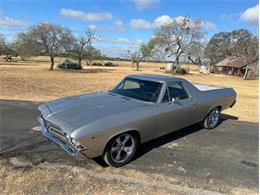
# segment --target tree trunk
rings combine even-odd
[[[88,65],[89,66],[91,64],[92,60],[85,60],[87,66]]]
[[[78,59],[78,64],[81,66],[82,59]]]
[[[134,62],[134,61],[131,57],[131,68],[133,69],[135,65]]]
[[[21,60],[21,61],[25,61],[25,57],[24,56],[20,56]]]
[[[180,65],[179,62],[179,57],[181,56],[177,55],[175,61],[175,68],[173,72],[174,76],[176,74],[178,70]]]
[[[142,60],[144,58],[141,58],[137,60],[136,65],[136,69],[138,72],[139,68],[139,64]]]
[[[136,71],[139,71],[139,63],[141,62],[136,62]]]
[[[51,64],[49,70],[52,71],[54,66],[54,57],[52,56],[50,56],[51,60]]]

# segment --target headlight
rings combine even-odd
[[[77,149],[82,150],[86,149],[87,148],[83,146],[76,140],[72,139],[72,142]]]
[[[65,134],[66,138],[70,141],[71,141],[71,137],[67,134]]]
[[[78,141],[70,137],[68,133],[67,135],[65,132],[65,135],[66,139],[74,145],[77,149],[82,150],[86,149],[87,147],[82,146]]]
[[[71,139],[72,143],[76,146],[81,144],[77,141],[73,139]]]

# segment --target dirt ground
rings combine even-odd
[[[86,169],[81,167],[64,165],[61,163],[53,163],[43,162],[33,163],[22,158],[13,157],[8,160],[0,158],[0,186],[1,194],[11,195],[22,194],[74,194],[112,194],[149,194],[154,195],[161,194],[184,195],[190,194],[193,195],[221,195],[226,194],[220,192],[207,190],[194,186],[191,187],[184,182],[181,182],[174,178],[152,173],[148,175],[132,169],[121,169],[109,168],[105,169],[94,166],[90,166]],[[240,187],[235,187],[229,190],[229,194],[234,195],[246,195],[244,194],[256,195],[257,193],[256,189],[251,189]]]
[[[3,62],[3,60],[0,61],[1,92],[0,97],[2,99],[15,100],[23,100],[43,102],[63,97],[78,95],[85,93],[104,91],[110,89],[124,77],[129,74],[139,74],[143,73],[160,74],[166,74],[159,68],[166,65],[162,63],[141,63],[141,71],[135,71],[130,69],[130,62],[114,62],[120,66],[116,67],[103,67],[85,66],[83,70],[79,71],[62,71],[55,68],[54,71],[48,71],[49,62],[47,57],[38,57],[36,58],[32,58],[27,61]],[[193,82],[234,88],[237,93],[237,104],[231,109],[224,111],[225,113],[236,117],[240,120],[245,121],[258,122],[258,80],[248,80],[246,81],[241,78],[221,75],[199,75],[197,66],[184,65],[182,66],[190,70],[190,74],[182,76],[178,76]],[[56,65],[63,60],[62,58],[56,58]]]
[[[147,176],[141,173],[136,175],[135,177],[127,176],[127,172],[131,174],[131,170],[123,173],[117,173],[116,169],[104,172],[93,167],[88,170],[78,167],[65,166],[58,163],[41,163],[37,165],[34,165],[22,160],[17,160],[17,158],[11,158],[9,162],[5,160],[0,159],[0,180],[3,179],[3,182],[0,182],[0,186],[1,194],[76,194],[127,194],[125,193],[135,194],[137,188],[139,194],[170,194],[168,193],[176,194],[172,188],[176,186],[167,182],[158,176],[156,176],[158,183],[164,183],[164,187],[148,181]],[[141,176],[145,177],[145,181],[140,179]],[[185,190],[195,191],[193,189],[189,188]],[[166,187],[165,182],[169,185]]]

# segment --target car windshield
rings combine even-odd
[[[130,78],[125,78],[119,85],[112,90],[112,92],[118,94],[128,97],[144,101],[151,102],[156,102],[158,98],[160,91],[161,91],[162,83],[150,81],[136,79]]]

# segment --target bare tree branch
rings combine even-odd
[[[201,22],[199,20],[193,21],[190,18],[186,17],[179,20],[176,19],[170,23],[165,24],[163,25],[155,31],[154,37],[151,39],[155,46],[159,46],[166,53],[168,57],[174,57],[175,67],[176,68],[171,71],[175,74],[178,69],[180,64],[179,63],[181,55],[182,57],[185,53],[185,55],[189,56],[188,60],[192,58],[190,57],[196,53],[196,51],[192,49],[193,45],[203,41],[204,34],[202,28]]]

